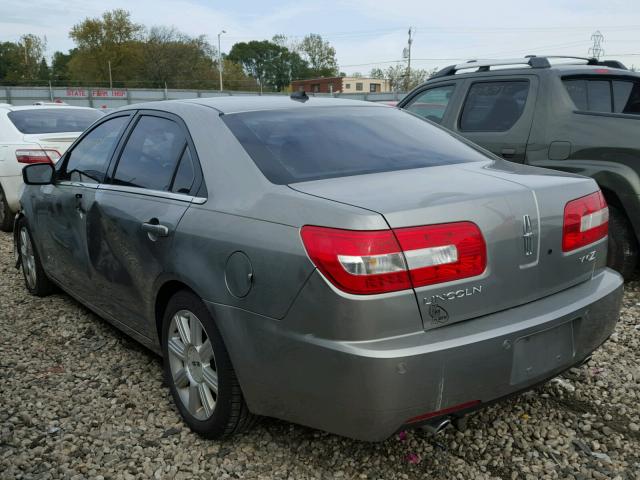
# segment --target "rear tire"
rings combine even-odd
[[[177,407],[185,422],[195,432],[208,439],[221,439],[246,430],[252,426],[256,417],[250,413],[243,397],[241,389],[222,338],[214,320],[202,300],[192,293],[185,290],[177,293],[171,298],[164,313],[162,333],[162,345],[165,378]]]
[[[11,232],[13,229],[13,225],[14,217],[10,209],[5,195],[3,190],[0,185],[0,230],[7,232]]]
[[[607,263],[609,267],[617,271],[623,276],[625,280],[630,280],[636,270],[638,263],[638,246],[637,241],[629,221],[624,213],[615,207],[609,206],[609,214],[610,212],[609,225],[608,254]]]
[[[18,250],[20,257],[20,265],[22,269],[26,287],[31,294],[36,296],[43,297],[52,293],[55,289],[54,285],[47,276],[44,270],[38,253],[28,226],[23,218],[18,224],[17,243]]]

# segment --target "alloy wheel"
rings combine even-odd
[[[206,420],[212,416],[215,410],[218,393],[218,377],[212,344],[202,324],[195,314],[187,310],[180,310],[172,318],[168,334],[169,365],[173,381],[181,401],[190,414],[198,420]]]
[[[37,281],[37,274],[35,256],[30,236],[26,227],[23,226],[20,230],[20,248],[21,262],[27,284],[30,289],[35,289]]]

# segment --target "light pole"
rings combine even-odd
[[[218,67],[219,71],[219,89],[221,93],[223,90],[222,66],[222,60],[220,42],[220,38],[222,34],[226,34],[225,30],[220,31],[217,36],[218,38],[218,57],[219,63]]]

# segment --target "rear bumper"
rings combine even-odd
[[[237,309],[208,304],[218,321],[250,409],[255,413],[279,418],[350,437],[370,441],[383,440],[405,425],[409,419],[472,401],[487,403],[533,386],[556,375],[587,357],[611,335],[619,316],[623,289],[622,277],[606,268],[596,274],[592,280],[526,305],[433,330],[370,341],[334,341],[283,330],[283,323]],[[522,338],[556,328],[545,338],[560,338],[553,349],[538,353],[548,342],[533,336],[531,342]],[[555,360],[551,364],[544,357],[552,354]]]

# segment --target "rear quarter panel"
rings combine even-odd
[[[190,106],[180,113],[189,128],[201,165],[209,197],[203,205],[192,204],[180,222],[173,247],[174,255],[168,273],[189,285],[205,300],[212,303],[240,308],[272,318],[283,318],[294,299],[315,267],[308,258],[300,237],[300,227],[306,224],[325,225],[340,228],[365,229],[389,228],[381,215],[364,209],[328,201],[297,192],[285,185],[274,185],[265,178],[220,118],[216,110],[203,106]],[[249,293],[242,297],[232,294],[227,287],[226,271],[231,275],[238,273],[228,269],[227,263],[233,252],[242,252],[248,257],[253,273]]]

